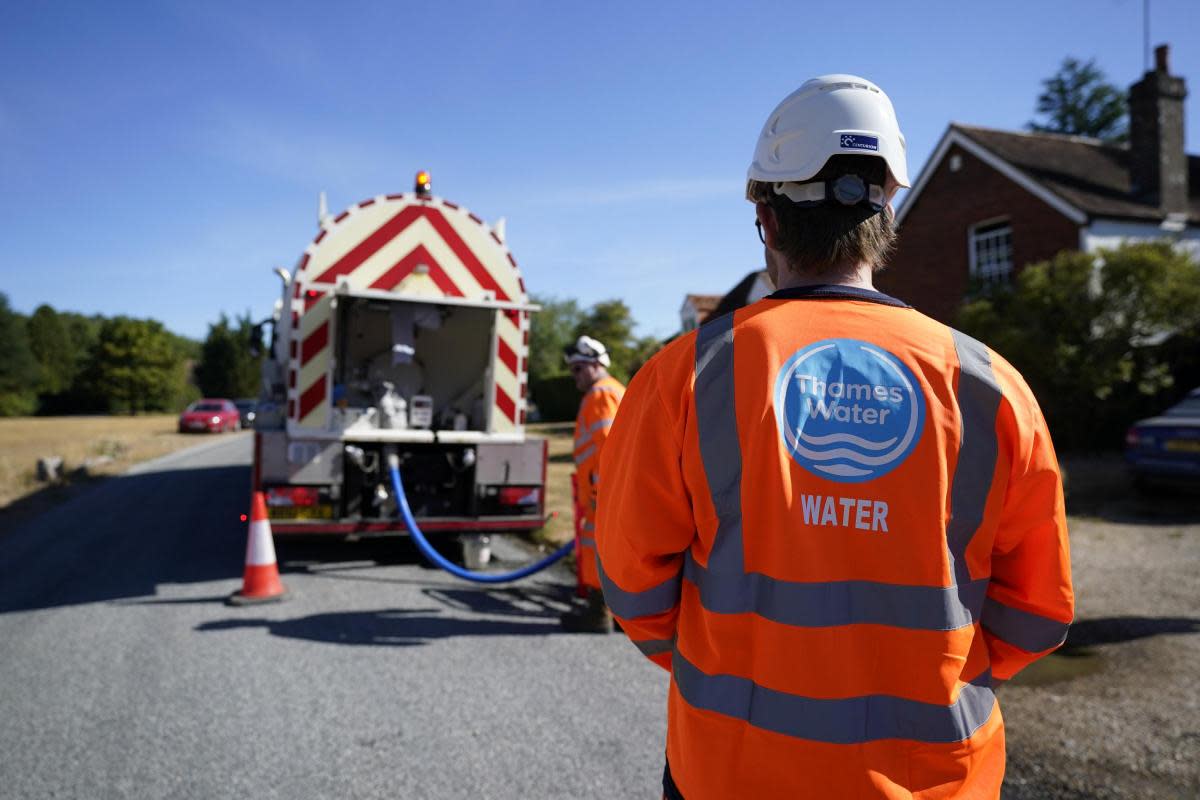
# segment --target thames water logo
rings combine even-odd
[[[925,399],[913,374],[897,357],[873,344],[853,339],[826,339],[799,350],[785,362],[776,379],[774,395],[775,414],[785,448],[796,462],[815,475],[841,482],[862,482],[885,475],[905,460],[919,440],[925,420]]]
[[[879,147],[879,142],[878,137],[862,135],[844,134],[840,138],[840,144],[843,149],[852,149],[878,151]]]

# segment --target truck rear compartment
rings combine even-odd
[[[400,470],[411,509],[422,528],[432,531],[529,530],[543,525],[545,441],[464,444],[363,441],[304,442],[288,441],[282,433],[258,432],[259,483],[266,494],[269,514],[277,533],[330,531],[404,531],[404,525],[398,519],[387,470],[386,449],[395,448],[400,460]]]

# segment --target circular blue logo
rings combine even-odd
[[[914,375],[897,357],[875,345],[855,339],[824,339],[799,350],[784,363],[775,381],[774,410],[784,447],[796,462],[814,475],[840,482],[861,482],[875,479],[891,471],[906,459],[921,436],[925,419],[925,398]]]

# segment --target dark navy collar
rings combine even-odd
[[[908,304],[898,299],[877,291],[851,286],[835,284],[815,284],[778,290],[763,299],[781,300],[804,299],[840,299],[857,300],[877,303],[896,307],[909,308]]]

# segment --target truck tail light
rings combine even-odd
[[[268,506],[279,507],[313,506],[318,504],[319,498],[318,488],[312,487],[274,487],[267,490],[266,499]]]
[[[536,487],[501,487],[498,494],[498,501],[501,506],[521,506],[538,505],[540,498],[540,489]]]

